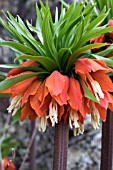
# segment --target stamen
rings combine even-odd
[[[42,117],[38,118],[38,130],[44,132],[45,132],[47,125],[47,123],[46,112]]]
[[[84,132],[84,124],[79,123],[80,127],[78,129],[78,134],[77,135],[85,133]]]
[[[50,119],[53,127],[55,124],[56,123],[58,123],[58,109],[56,101],[53,105],[52,101],[49,106],[49,116],[48,114],[47,118],[51,118]]]
[[[74,125],[74,128],[79,128],[78,118],[79,119],[77,112],[72,109],[71,109],[69,117],[69,124],[71,129],[72,129]]]
[[[99,112],[94,103],[94,102],[91,101],[90,104],[92,112],[91,113],[91,118],[92,124],[94,128],[95,129],[99,129],[100,125],[100,121],[98,120],[100,120],[100,116]]]
[[[74,136],[76,136],[84,133],[84,124],[79,123],[79,128],[74,128],[73,132],[74,134]]]
[[[104,93],[103,93],[99,83],[97,81],[93,80],[93,79],[90,74],[87,74],[87,77],[91,84],[96,98],[99,102],[100,101],[99,97],[103,99],[104,99]]]
[[[12,111],[12,116],[14,116],[19,108],[21,107],[21,101],[22,97],[20,96],[15,96],[12,100],[10,105],[7,109],[10,114]]]

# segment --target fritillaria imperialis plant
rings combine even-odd
[[[60,16],[58,19],[58,10],[56,7],[55,22],[53,22],[48,3],[45,7],[41,1],[41,11],[36,4],[37,17],[36,22],[36,27],[32,26],[27,20],[28,29],[18,15],[15,19],[8,11],[6,17],[9,23],[5,23],[1,18],[0,22],[13,38],[12,42],[1,39],[0,46],[8,46],[18,53],[18,57],[14,60],[28,60],[19,65],[5,65],[0,67],[14,68],[8,73],[7,78],[0,83],[0,93],[9,93],[12,97],[11,105],[9,106],[8,111],[12,113],[13,116],[19,113],[21,121],[24,121],[27,116],[31,121],[38,117],[40,130],[45,131],[47,124],[53,126],[63,118],[64,121],[69,120],[70,128],[74,127],[75,135],[77,128],[79,133],[83,132],[84,119],[86,118],[86,113],[91,114],[93,126],[98,129],[100,117],[104,122],[106,118],[106,111],[108,107],[112,110],[112,97],[109,92],[113,91],[113,87],[111,81],[106,73],[112,72],[112,69],[107,66],[105,62],[101,60],[88,58],[85,52],[91,49],[98,48],[108,45],[105,43],[100,43],[87,45],[88,41],[92,38],[103,33],[109,32],[113,30],[113,26],[108,28],[105,26],[101,27],[97,27],[105,18],[108,14],[104,12],[97,17],[94,21],[90,22],[94,7],[89,4],[84,8],[84,3],[79,2],[77,6],[74,2],[67,8],[62,7]],[[35,40],[29,29],[37,34],[39,41]],[[100,113],[102,109],[104,112]]]
[[[93,20],[92,20],[95,4],[90,6],[90,3],[86,5],[82,1],[77,4],[74,2],[70,5],[66,7],[62,5],[60,15],[57,7],[56,9],[54,22],[47,2],[45,7],[41,1],[41,9],[36,5],[37,18],[35,27],[31,23],[27,21],[27,27],[18,15],[15,19],[8,11],[5,15],[8,22],[6,23],[1,17],[0,22],[3,26],[10,34],[12,37],[12,41],[6,41],[1,38],[0,45],[9,47],[14,50],[17,54],[15,61],[23,61],[23,64],[1,65],[1,67],[12,68],[9,72],[7,78],[0,83],[0,93],[5,93],[11,95],[12,99],[11,103],[8,109],[9,113],[10,111],[16,120],[18,116],[22,122],[28,117],[31,121],[38,117],[38,122],[39,130],[45,132],[47,125],[52,126],[62,121],[65,122],[69,122],[70,127],[74,129],[74,135],[84,133],[84,122],[87,114],[90,114],[92,123],[95,129],[99,128],[100,124],[100,119],[105,122],[106,118],[106,112],[109,107],[113,112],[113,96],[108,92],[113,92],[113,84],[108,75],[108,73],[112,73],[113,60],[110,58],[107,59],[102,56],[96,55],[92,55],[88,52],[93,49],[107,46],[110,43],[100,43],[89,44],[89,41],[96,36],[113,31],[113,27],[108,27],[105,25],[98,27],[109,14],[104,10]],[[33,36],[32,32],[37,34],[36,40]]]
[[[112,154],[113,150],[111,149],[112,147],[112,133],[113,123],[112,125],[113,120],[113,116],[111,111],[108,111],[107,115],[107,119],[105,123],[102,123],[102,132],[101,155],[101,164],[100,168],[101,170],[108,169],[112,169],[113,163],[112,158]],[[92,44],[101,42],[105,43],[105,42],[109,43],[109,45],[101,48],[96,48],[92,50],[92,55],[98,57],[100,56],[105,57],[106,62],[109,62],[109,66],[111,61],[111,68],[113,64],[112,62],[113,56],[113,44],[112,46],[113,38],[113,31],[110,32],[105,34],[103,34],[98,36],[90,40],[90,44],[91,42]],[[91,2],[94,3],[96,2],[95,13],[94,15],[97,17],[98,16],[105,10],[109,11],[108,15],[107,16],[99,26],[100,27],[106,24],[108,27],[113,26],[113,1],[111,0],[106,0],[108,1],[102,0],[95,0]],[[108,74],[111,75],[111,79],[113,80],[113,74]]]

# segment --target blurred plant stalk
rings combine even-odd
[[[34,137],[30,150],[30,170],[32,169],[33,170],[37,169],[36,168],[36,120],[35,120],[31,122],[31,129],[32,127],[31,132],[31,138],[34,131],[35,133]]]
[[[4,170],[3,167],[2,157],[1,148],[2,142],[4,141],[7,131],[9,127],[10,117],[11,119],[11,114],[9,113],[7,117],[7,118],[4,128],[2,136],[0,138],[0,170]]]

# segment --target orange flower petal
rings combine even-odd
[[[112,95],[109,93],[107,93],[108,97],[108,103],[109,101],[108,107],[112,112],[113,110],[113,95]]]
[[[26,103],[25,104],[22,109],[21,111],[20,118],[21,121],[24,121],[27,117],[31,116],[35,117],[33,116],[36,115],[34,111],[31,107],[29,101]]]
[[[0,90],[0,94],[11,94],[10,88],[5,90]]]
[[[107,110],[108,106],[108,96],[107,92],[104,92],[104,99],[100,98],[100,102],[99,105],[103,107]]]
[[[29,113],[28,118],[32,121],[36,119],[37,115],[34,111],[32,112],[30,112],[30,115]]]
[[[4,170],[7,166],[9,162],[10,161],[6,158],[4,158],[3,161],[4,165],[3,163],[4,168]],[[6,169],[9,170],[15,170],[15,166],[14,163],[10,163],[10,166]]]
[[[79,74],[86,74],[91,72],[91,71],[95,72],[99,70],[102,70],[106,72],[110,72],[111,69],[110,68],[106,66],[105,62],[101,60],[97,60],[85,58],[81,58],[77,60],[75,64],[75,72]]]
[[[41,103],[38,99],[38,93],[34,94],[36,95],[30,96],[30,103],[31,107],[35,110],[36,113],[39,117],[43,115],[44,114],[40,108]]]
[[[93,78],[94,79],[100,84],[102,91],[106,91],[113,92],[113,84],[111,80],[107,74],[106,74],[102,71],[98,71],[96,72],[91,74],[91,75]]]
[[[109,103],[108,106],[108,107],[113,113],[113,103]]]
[[[65,82],[65,84],[61,94],[60,95],[61,101],[62,99],[63,104],[67,104],[67,101],[68,97],[67,93],[69,86],[69,78],[66,76],[64,76]]]
[[[23,96],[27,89],[29,85],[31,85],[33,81],[34,80],[38,77],[36,76],[29,78],[20,82],[16,84],[10,88],[11,93],[12,93]]]
[[[9,70],[8,77],[10,76],[13,76],[21,73],[25,71],[24,69],[17,68],[13,68],[13,70],[12,68],[10,72]],[[39,64],[35,61],[31,60],[27,60],[29,61],[26,61],[19,65],[22,66],[38,66]]]
[[[64,106],[58,106],[58,121],[61,121],[61,119],[64,113]]]
[[[47,96],[46,96],[40,106],[40,108],[42,112],[43,113],[44,113],[49,109],[49,105],[51,101],[51,96],[49,95]]]
[[[80,106],[81,108],[82,100],[82,95],[83,97],[82,92],[80,86],[79,81],[73,78],[70,78],[69,83],[69,89],[68,93],[69,97],[69,101],[68,102],[73,109],[77,111],[78,109],[79,111]]]
[[[45,88],[45,82],[43,83],[41,83],[38,88],[36,93],[34,93],[36,94],[30,97],[30,101],[31,107],[35,110],[36,114],[40,117],[41,116],[48,110],[50,102],[51,102],[51,96],[48,94],[49,92],[47,88],[46,86]]]
[[[69,83],[69,78],[66,76],[64,76],[65,82],[64,88],[62,90],[61,94],[60,94],[57,96],[52,96],[57,102],[60,106],[64,106],[62,105],[67,104],[68,96],[67,91],[68,93]]]
[[[105,122],[106,121],[107,111],[107,110],[99,105],[100,104],[95,103],[95,105],[99,112],[100,116],[100,118],[103,119],[101,120]]]
[[[80,113],[84,119],[85,117],[86,119],[86,113],[89,114],[91,113],[91,109],[89,105],[89,99],[83,97],[82,99],[82,103],[79,109]]]
[[[30,86],[29,86],[22,99],[22,107],[28,100],[29,96],[34,95],[36,92],[41,82],[37,81],[39,80],[34,80]]]
[[[64,109],[63,119],[65,123],[69,118],[69,113],[71,109],[70,105],[69,104],[65,106]]]
[[[57,96],[62,93],[62,91],[64,87],[65,80],[64,76],[59,73],[58,71],[54,71],[46,80],[45,86],[47,87],[49,91],[52,96]]]
[[[42,104],[43,102],[44,101],[46,96],[47,96],[49,92],[47,87],[45,86],[45,82],[44,82],[42,83],[41,83],[37,91],[38,95],[38,99]]]
[[[60,95],[56,96],[52,96],[55,100],[60,106],[63,106],[64,104],[60,97]]]
[[[79,111],[77,111],[78,117],[79,117],[78,122],[82,124],[84,123],[84,118]]]
[[[75,72],[78,74],[86,74],[92,71],[90,70],[93,68],[91,68],[89,60],[82,58],[84,59],[78,59],[75,64]]]

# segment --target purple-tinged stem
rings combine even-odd
[[[31,170],[36,170],[36,133],[35,135],[30,149],[30,170],[33,169]],[[31,137],[34,131],[36,131],[36,120],[35,120],[31,122],[31,126],[32,128],[31,133]]]
[[[56,124],[55,128],[54,143],[54,151],[53,166],[53,170],[66,170],[67,168],[67,160],[68,150],[68,146],[69,130],[69,125],[67,121],[65,124],[63,120],[61,121],[57,124]]]
[[[102,142],[101,157],[101,165],[100,169],[103,170],[112,170],[113,162],[113,113],[109,110],[108,109],[107,118],[107,119],[105,123],[102,123]]]

